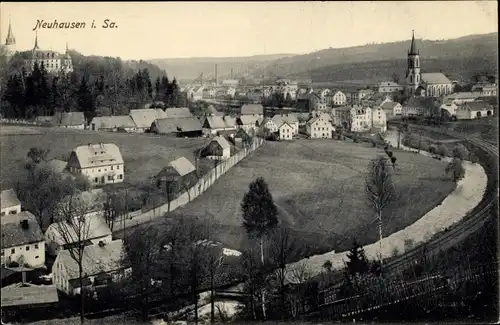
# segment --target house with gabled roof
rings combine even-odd
[[[67,170],[76,175],[82,175],[88,178],[93,185],[101,185],[111,183],[116,183],[123,182],[124,178],[124,161],[119,148],[114,143],[89,144],[77,147],[72,152],[68,161]]]
[[[292,140],[295,133],[294,127],[286,122],[284,122],[278,127],[278,131],[279,139],[282,140]]]
[[[163,186],[163,182],[170,182],[169,186],[174,193],[178,193],[180,191],[185,190],[190,187],[185,185],[189,184],[193,184],[197,181],[196,168],[187,158],[183,157],[179,157],[171,162],[158,173],[155,177],[158,186]]]
[[[296,104],[296,109],[302,112],[310,112],[314,110],[326,109],[326,103],[322,103],[321,98],[322,97],[315,92],[314,92],[307,93],[298,95],[297,97]]]
[[[278,128],[279,126],[274,122],[272,118],[268,117],[265,117],[261,124],[261,129],[266,130],[272,133],[278,132]]]
[[[211,159],[224,160],[230,158],[231,154],[231,146],[225,138],[221,136],[216,137],[212,138],[208,145],[203,148],[200,153],[200,157]]]
[[[83,277],[83,288],[94,287],[102,287],[107,285],[111,282],[116,281],[126,276],[132,270],[126,260],[126,251],[124,245],[123,240],[119,239],[108,243],[100,242],[96,245],[90,245],[85,247],[83,251],[82,261]],[[69,295],[79,294],[81,291],[78,265],[71,256],[69,250],[62,250],[57,256],[54,263],[52,272],[53,274],[53,281],[57,289]]]
[[[457,106],[456,113],[456,118],[459,120],[467,120],[480,118],[494,115],[494,110],[492,106],[487,103],[480,101],[475,102],[467,102]]]
[[[195,117],[186,117],[182,118],[170,118],[158,119],[153,122],[150,128],[151,132],[158,134],[171,135],[178,137],[198,137],[202,136],[202,126],[199,120]]]
[[[243,115],[239,116],[236,120],[237,126],[238,129],[242,129],[246,131],[254,130],[254,131],[259,127],[261,122],[263,121],[263,117],[259,115],[255,114],[256,115]]]
[[[290,114],[277,114],[272,117],[272,119],[274,123],[278,128],[284,123],[288,123],[293,129],[293,133],[294,135],[298,134],[299,124],[298,118],[294,115]]]
[[[149,131],[152,123],[157,119],[167,118],[167,114],[161,109],[131,109],[129,114],[136,126],[135,131],[138,132],[144,132]]]
[[[388,117],[400,116],[402,113],[402,106],[400,103],[391,101],[387,101],[380,106],[385,112],[387,117],[390,118]]]
[[[84,129],[86,124],[85,119],[83,112],[57,112],[53,118],[53,124],[59,127],[65,128],[80,129]]]
[[[237,126],[235,117],[225,116],[207,116],[203,118],[202,127],[202,131],[204,136],[212,136],[216,134],[220,131],[232,131],[236,132]]]
[[[132,118],[128,114],[123,116],[102,116],[93,118],[90,124],[90,129],[94,131],[106,131],[115,132],[119,131],[130,132],[136,132],[136,125]]]
[[[312,139],[323,138],[327,138],[329,139],[333,137],[332,133],[334,129],[332,124],[330,120],[325,116],[329,114],[327,114],[311,118],[306,125],[307,132]]]
[[[168,108],[165,110],[165,114],[166,116],[161,118],[184,118],[193,117],[193,116],[188,107],[171,107],[173,108]]]
[[[21,203],[14,189],[9,189],[7,190],[3,190],[0,195],[1,215],[2,217],[6,215],[13,214],[17,214],[21,212]]]
[[[8,265],[12,262],[16,262],[21,266],[26,266],[32,268],[39,268],[45,265],[45,246],[43,234],[35,216],[30,211],[22,211],[15,214],[6,214],[0,218],[0,222],[2,238],[0,242],[1,250],[1,265]]]

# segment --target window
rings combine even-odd
[[[12,210],[8,213],[12,215],[14,214],[17,214],[17,211],[16,210]]]
[[[38,259],[39,258],[38,254],[36,257],[35,255],[35,259]]]
[[[1,211],[1,216],[4,216],[5,215],[5,211],[3,211],[2,213]]]
[[[11,250],[11,254],[15,254],[15,248],[12,248]]]
[[[4,256],[4,249],[2,249],[1,252],[1,256]]]
[[[39,247],[38,244],[35,244],[34,247],[36,249],[40,248]]]
[[[111,165],[111,170],[113,170],[113,165]]]
[[[26,251],[29,251],[30,250],[30,246],[26,246]]]
[[[101,172],[101,169],[98,169],[98,172]]]
[[[96,183],[98,182],[98,178],[96,177],[94,180],[95,184]]]
[[[117,170],[121,169],[120,168],[119,164],[118,166],[117,164]]]
[[[111,180],[109,181],[113,180],[113,176],[108,176],[108,180]]]
[[[123,175],[121,173],[119,176],[119,179],[122,179],[123,177]]]

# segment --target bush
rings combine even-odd
[[[393,157],[393,152],[391,151],[386,151],[386,153],[390,159],[391,158]]]
[[[465,174],[465,170],[463,166],[462,165],[462,161],[458,158],[454,158],[447,166],[445,172],[448,173],[446,174],[451,173],[452,179],[456,182],[463,178]]]
[[[428,152],[432,154],[436,154],[437,152],[437,148],[434,144],[430,144],[432,145],[429,145],[428,150]]]
[[[372,141],[372,147],[376,147],[377,145],[375,141],[373,139]]]
[[[462,144],[458,144],[458,145],[454,147],[452,152],[453,158],[456,158],[462,160],[466,159],[469,155],[469,151]]]
[[[437,154],[441,156],[442,157],[444,157],[448,156],[448,150],[446,146],[442,144],[437,147],[436,155]]]

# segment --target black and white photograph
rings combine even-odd
[[[1,2],[0,7],[0,167],[1,325],[198,325],[233,324],[294,325],[339,323],[364,324],[495,323],[499,321],[498,46],[498,1],[252,1],[50,2]]]

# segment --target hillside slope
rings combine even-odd
[[[293,75],[309,72],[313,75],[318,75],[318,71],[325,68],[334,69],[333,67],[342,65],[346,68],[357,63],[379,61],[384,62],[405,60],[410,44],[409,40],[407,41],[368,45],[336,49],[327,49],[303,55],[299,55],[287,58],[281,58],[268,65],[266,69],[267,74],[276,75]],[[450,60],[454,62],[453,70],[457,70],[457,64],[463,64],[472,58],[486,58],[491,61],[490,65],[496,68],[496,60],[490,60],[497,57],[498,49],[498,33],[480,35],[471,35],[456,39],[436,41],[424,40],[417,40],[417,46],[420,51],[423,69],[426,61],[445,61]],[[371,66],[378,66],[374,62]],[[433,71],[437,70],[432,66]]]
[[[147,61],[152,63],[167,71],[169,76],[175,76],[179,79],[192,79],[197,77],[202,73],[207,77],[214,77],[215,64],[218,64],[217,73],[220,78],[230,77],[231,69],[233,69],[233,76],[240,75],[248,71],[257,72],[262,70],[269,63],[281,58],[294,56],[294,54],[275,54],[271,55],[260,55],[244,57],[209,58],[190,58],[168,59],[152,59]]]

